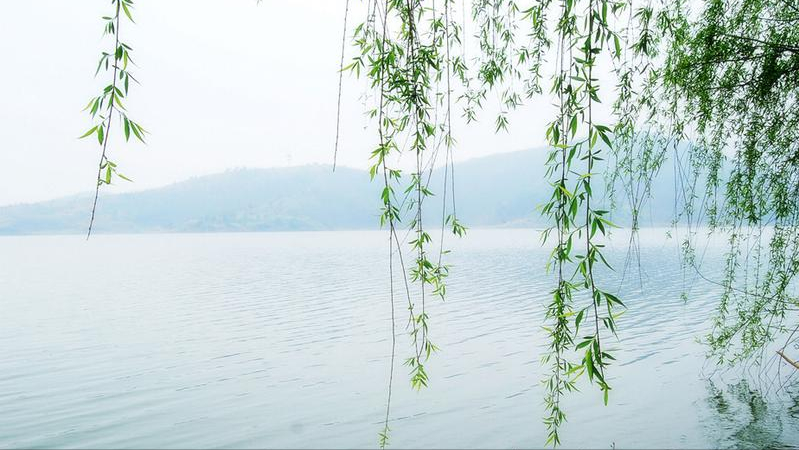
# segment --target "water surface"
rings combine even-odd
[[[79,236],[0,237],[0,351],[0,447],[374,447],[385,406],[391,334],[388,289],[388,242],[382,232],[269,233],[96,236],[87,243]],[[544,437],[540,358],[545,347],[543,311],[553,284],[543,270],[547,254],[534,230],[472,230],[467,239],[453,244],[447,302],[429,301],[432,340],[442,349],[429,364],[430,389],[411,391],[405,366],[397,365],[392,409],[391,444],[395,447],[541,447]],[[564,402],[569,421],[562,432],[565,447],[785,447],[799,443],[799,402],[789,395],[763,400],[755,390],[732,375],[708,382],[703,346],[694,340],[705,331],[719,290],[680,269],[677,245],[660,230],[647,230],[641,243],[641,267],[628,270],[621,291],[630,311],[619,320],[620,338],[609,343],[619,361],[609,369],[613,390],[608,407],[602,406],[601,393],[586,384]],[[618,291],[627,248],[625,238],[612,242],[607,251],[620,270],[607,278],[608,290]],[[411,352],[403,327],[407,312],[402,297],[397,297],[398,362]],[[723,246],[706,250],[708,273],[719,267]]]

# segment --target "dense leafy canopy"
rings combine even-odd
[[[703,175],[705,193],[691,192],[705,201],[709,223],[731,232],[731,245],[716,325],[708,340],[717,356],[735,361],[747,358],[787,331],[794,331],[799,324],[795,312],[799,305],[793,284],[799,265],[799,107],[799,4],[792,0],[756,0],[728,1],[707,1],[698,19],[683,25],[684,33],[675,37],[663,75],[663,84],[679,102],[680,118],[674,131],[693,139],[686,156],[695,179]]]

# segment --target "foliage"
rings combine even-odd
[[[609,127],[595,123],[593,117],[594,102],[600,102],[599,87],[593,74],[597,59],[603,53],[618,57],[620,52],[606,46],[617,39],[616,33],[608,27],[607,15],[609,3],[602,1],[564,2],[556,28],[559,40],[556,58],[560,67],[553,80],[552,92],[557,94],[559,109],[557,117],[549,126],[546,134],[552,148],[548,162],[553,188],[551,200],[541,208],[553,225],[543,233],[545,243],[554,232],[557,240],[550,264],[557,273],[557,286],[552,292],[552,300],[547,309],[547,317],[553,324],[547,328],[550,338],[550,352],[542,360],[552,365],[552,374],[545,382],[548,392],[545,398],[548,415],[544,421],[549,431],[547,443],[560,444],[558,429],[567,416],[560,406],[560,397],[565,392],[575,390],[575,379],[584,373],[599,385],[607,404],[610,387],[605,378],[605,367],[613,357],[602,347],[602,328],[615,332],[614,306],[625,306],[616,296],[599,288],[594,276],[595,266],[602,264],[610,267],[602,254],[602,245],[596,242],[597,233],[603,237],[612,225],[605,217],[608,211],[592,208],[594,166],[602,151],[598,142],[611,146]],[[587,293],[588,304],[575,309],[574,304],[580,290]],[[580,326],[588,317],[593,329],[587,336],[579,337]],[[579,363],[569,362],[567,355],[573,350],[582,350],[583,356]]]
[[[557,280],[547,310],[550,352],[542,359],[553,369],[545,382],[549,444],[560,444],[558,429],[566,417],[559,404],[562,394],[576,389],[576,379],[584,373],[599,386],[607,403],[610,389],[604,369],[613,358],[602,345],[604,333],[616,334],[615,309],[625,306],[617,296],[602,289],[594,271],[597,264],[609,266],[602,254],[601,239],[612,226],[609,211],[596,208],[593,193],[598,162],[608,159],[605,169],[613,208],[620,194],[632,212],[630,251],[624,271],[638,251],[639,212],[651,193],[652,181],[671,151],[682,193],[675,220],[685,219],[692,231],[700,215],[707,211],[711,226],[723,228],[734,236],[715,330],[708,340],[711,350],[721,357],[730,346],[732,338],[740,333],[742,346],[732,359],[749,356],[785,330],[785,315],[797,305],[789,290],[799,264],[796,257],[799,238],[795,230],[797,189],[796,156],[797,16],[795,7],[754,0],[709,0],[700,5],[702,15],[696,16],[683,1],[571,0],[552,1],[474,0],[471,7],[479,53],[472,61],[447,59],[463,93],[459,95],[467,121],[473,121],[491,92],[496,92],[501,109],[494,124],[497,131],[508,128],[508,112],[528,98],[542,93],[543,64],[548,60],[555,68],[549,92],[559,110],[545,131],[552,150],[547,165],[553,193],[541,209],[552,225],[544,233],[544,242],[555,242],[549,267]],[[767,262],[757,256],[758,268],[753,290],[741,290],[735,283],[749,284],[750,275],[738,276],[742,226],[752,227],[775,227]],[[390,65],[392,73],[409,73],[429,91],[431,74],[439,73],[442,62],[434,44],[425,54],[434,56],[427,67],[398,49]],[[405,49],[422,48],[413,42],[415,21],[436,6],[387,1],[383,11],[405,8],[399,19],[398,40],[412,36]],[[384,111],[403,110],[401,131],[414,111],[422,118],[419,96],[392,95],[371,114],[383,117]],[[594,72],[600,63],[613,67],[616,94],[601,88]],[[612,100],[614,124],[596,124],[594,110],[600,101]],[[693,253],[695,230],[684,243],[687,266],[699,269]],[[722,184],[725,151],[736,148],[726,186]],[[706,181],[704,206],[695,207],[700,181]],[[369,55],[370,42],[359,40],[362,55]],[[425,235],[419,218],[413,222],[420,237]],[[350,68],[358,71],[364,62],[359,56]],[[730,301],[737,294],[735,312],[730,314]],[[581,336],[580,325],[591,327],[591,332]],[[458,30],[463,27],[447,24],[446,29]],[[383,2],[372,2],[373,11]],[[575,350],[582,356],[572,361]],[[381,163],[387,152],[379,151]],[[719,187],[726,188],[720,200]]]
[[[402,204],[409,203],[410,227],[416,237],[408,243],[416,253],[415,265],[410,269],[410,282],[420,282],[421,313],[417,313],[405,279],[414,356],[405,361],[411,369],[411,385],[417,389],[427,385],[428,377],[423,364],[437,348],[429,339],[429,318],[425,311],[425,286],[430,285],[433,293],[444,297],[447,266],[430,261],[425,246],[433,241],[423,227],[422,202],[433,193],[423,181],[424,166],[432,168],[437,152],[437,147],[426,161],[423,157],[438,134],[442,135],[448,154],[453,141],[451,134],[451,76],[463,86],[464,116],[472,121],[489,91],[500,89],[499,99],[504,108],[496,120],[496,130],[507,128],[507,111],[523,102],[516,88],[521,85],[528,96],[540,92],[541,64],[549,47],[547,18],[551,2],[540,2],[534,7],[522,11],[514,1],[475,1],[472,10],[481,51],[474,74],[470,72],[463,57],[451,58],[451,45],[460,42],[460,27],[449,20],[451,1],[444,1],[442,12],[432,3],[425,6],[419,1],[369,2],[369,17],[354,33],[359,55],[344,69],[367,74],[378,101],[370,115],[377,118],[378,143],[371,172],[373,177],[382,172],[384,185],[382,224],[387,225],[405,273],[397,225],[402,222]],[[557,92],[561,112],[546,132],[553,148],[549,161],[554,195],[542,210],[556,223],[544,235],[556,234],[558,242],[552,258],[559,278],[547,316],[555,323],[550,329],[552,353],[544,361],[553,362],[553,376],[547,380],[550,442],[559,444],[558,427],[566,417],[558,405],[561,392],[574,389],[574,380],[584,373],[600,386],[606,402],[610,388],[604,377],[604,369],[613,357],[602,348],[602,329],[615,333],[614,306],[624,306],[616,296],[599,288],[594,277],[595,265],[607,263],[596,240],[612,226],[604,211],[591,206],[594,163],[601,159],[601,145],[611,146],[612,129],[593,120],[594,102],[599,102],[599,90],[593,72],[598,54],[619,55],[618,38],[608,25],[608,11],[619,7],[606,1],[563,2],[558,23],[560,71],[553,79],[553,92]],[[416,157],[416,168],[400,202],[393,187],[401,179],[400,170],[388,168],[387,160],[408,152]],[[442,123],[437,123],[437,96],[432,92],[443,75],[446,82],[446,106]],[[516,38],[519,18],[533,26],[530,41],[519,47]],[[443,211],[443,225],[459,236],[464,230],[455,217]],[[584,319],[591,323],[592,333],[574,342]],[[574,349],[583,352],[579,362],[569,362],[566,354]],[[380,440],[381,446],[387,442],[388,413]],[[585,304],[573,310],[573,302],[585,299]],[[405,148],[397,142],[410,142]]]
[[[681,0],[489,0],[472,0],[471,8],[479,54],[467,60],[463,24],[451,19],[454,0],[367,0],[367,18],[353,30],[356,57],[341,70],[365,75],[374,104],[368,115],[375,121],[376,140],[369,174],[382,182],[380,223],[388,228],[392,346],[387,408],[379,445],[387,446],[395,351],[394,260],[399,260],[413,355],[405,360],[413,389],[429,385],[426,363],[435,351],[426,304],[430,295],[444,299],[449,266],[443,263],[445,229],[460,237],[467,231],[456,216],[452,164],[452,99],[460,100],[465,119],[472,122],[493,92],[502,108],[494,124],[498,132],[509,127],[508,112],[533,96],[541,94],[546,62],[553,66],[549,94],[558,110],[544,131],[550,147],[547,170],[553,193],[540,210],[550,223],[542,237],[554,247],[547,265],[555,280],[547,310],[549,352],[542,358],[552,371],[545,381],[548,443],[560,444],[559,428],[567,418],[560,405],[562,395],[575,389],[582,374],[599,387],[607,404],[610,389],[608,369],[613,357],[606,348],[606,339],[617,332],[616,319],[624,303],[604,287],[597,268],[607,266],[602,241],[613,226],[610,210],[598,209],[595,194],[598,172],[605,169],[613,203],[618,199],[617,187],[632,210],[631,257],[637,249],[638,212],[651,193],[652,180],[672,151],[680,197],[675,220],[686,220],[690,231],[683,244],[687,266],[700,270],[695,254],[696,224],[705,214],[712,229],[729,233],[731,245],[714,329],[707,340],[718,360],[735,362],[749,357],[780,335],[790,333],[786,346],[799,329],[795,313],[799,300],[792,294],[799,265],[799,107],[799,7],[791,0],[702,0],[694,12]],[[131,132],[141,140],[145,131],[128,117],[121,103],[128,89],[129,46],[119,42],[120,11],[130,19],[131,0],[112,0],[116,15],[106,18],[106,32],[116,38],[112,53],[104,53],[98,68],[112,69],[112,83],[88,105],[91,116],[102,120],[83,136],[96,135],[102,147],[97,186],[110,183],[117,167],[105,156],[114,111],[120,115],[127,140]],[[429,177],[442,148],[444,166],[442,235],[437,257],[422,204],[433,194]],[[597,72],[602,64],[613,68],[615,95],[608,86],[600,86]],[[615,123],[597,123],[597,103],[611,103]],[[408,157],[414,166],[407,177],[400,168]]]
[[[724,289],[712,331],[707,338],[712,353],[722,362],[736,362],[749,358],[779,336],[794,331],[784,345],[790,344],[799,324],[795,312],[799,305],[794,282],[799,266],[799,126],[799,4],[791,0],[708,0],[696,20],[673,14],[679,21],[663,70],[665,92],[677,99],[680,120],[675,123],[673,134],[686,136],[693,141],[686,153],[691,190],[688,201],[701,197],[709,224],[730,236],[730,248],[722,284]]]
[[[132,135],[143,143],[146,131],[142,126],[130,118],[122,101],[128,95],[131,81],[136,82],[135,78],[128,69],[129,64],[134,64],[131,56],[132,48],[120,40],[120,27],[123,16],[133,24],[132,8],[133,0],[111,0],[114,15],[103,17],[104,25],[103,35],[113,38],[113,46],[110,52],[102,52],[96,69],[95,76],[102,71],[111,75],[110,83],[105,86],[100,94],[90,100],[84,109],[88,113],[95,124],[79,138],[87,138],[94,135],[102,149],[98,167],[95,193],[87,235],[87,240],[91,233],[94,221],[100,186],[104,184],[111,184],[114,176],[130,182],[131,180],[118,171],[117,164],[108,158],[108,146],[114,114],[118,114],[118,120],[123,128],[125,140],[128,141]]]
[[[368,114],[377,121],[378,142],[372,153],[371,178],[380,177],[383,183],[380,223],[388,228],[389,235],[392,323],[391,371],[384,427],[378,438],[382,448],[388,443],[389,416],[395,345],[394,319],[393,254],[397,255],[401,267],[408,313],[408,327],[414,353],[403,362],[409,368],[411,386],[415,389],[427,388],[429,379],[425,364],[438,348],[431,339],[430,320],[425,304],[430,295],[444,299],[449,268],[442,260],[444,253],[444,228],[461,237],[467,229],[456,218],[453,195],[450,211],[447,204],[447,185],[452,173],[445,170],[441,241],[437,259],[432,256],[433,238],[424,226],[423,203],[433,193],[429,186],[431,174],[443,145],[445,165],[452,165],[451,107],[450,88],[451,63],[450,50],[460,31],[449,20],[450,0],[446,0],[438,7],[423,7],[421,0],[389,0],[385,2],[370,2],[366,21],[355,28],[354,37],[359,53],[349,65],[341,68],[358,74],[365,73],[376,98],[376,106]],[[410,181],[402,188],[402,170],[393,166],[399,156],[406,153],[413,155],[415,168],[410,175]],[[409,239],[406,244],[415,257],[407,271],[403,253],[405,249],[398,229],[406,222]],[[446,92],[441,95],[439,82],[446,78]],[[414,283],[419,286],[415,295],[410,291]],[[444,108],[443,117],[439,117],[439,107]]]

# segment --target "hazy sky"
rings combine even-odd
[[[127,105],[131,115],[151,132],[146,145],[113,146],[109,154],[135,182],[104,188],[105,193],[144,189],[236,167],[266,167],[332,162],[335,115],[344,0],[267,0],[256,6],[255,0],[138,0],[135,11],[137,25],[123,23],[122,39],[133,47],[134,73],[143,85],[133,87]],[[37,201],[93,189],[100,149],[96,141],[75,139],[92,124],[81,108],[107,83],[107,78],[92,78],[98,57],[110,44],[101,37],[102,17],[112,11],[109,0],[43,0],[4,2],[0,16],[0,52],[3,66],[0,93],[0,204]],[[485,115],[480,125],[456,128],[458,160],[543,145],[550,99],[544,98],[512,114],[512,132],[494,135],[491,117]],[[345,75],[340,165],[365,168],[375,139],[363,112],[364,82]],[[354,0],[352,24],[362,19],[361,2]]]

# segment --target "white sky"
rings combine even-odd
[[[112,146],[110,156],[134,182],[103,188],[105,193],[140,190],[237,167],[268,167],[332,162],[337,88],[344,0],[266,0],[257,6],[255,0],[137,0],[134,12],[137,24],[122,23],[122,40],[133,47],[132,55],[138,66],[133,72],[143,85],[132,87],[127,106],[131,116],[150,131],[147,145]],[[112,11],[109,0],[42,0],[3,2],[0,17],[0,205],[41,200],[93,190],[100,149],[95,140],[76,138],[92,125],[82,108],[109,80],[92,76],[100,53],[111,45],[101,35],[102,19]],[[550,101],[546,97],[512,114],[511,133],[493,133],[493,114],[484,114],[480,124],[456,128],[456,160],[543,145]],[[375,138],[363,113],[364,83],[345,74],[341,144],[338,164],[365,169]],[[361,1],[353,0],[351,25],[363,18]]]

